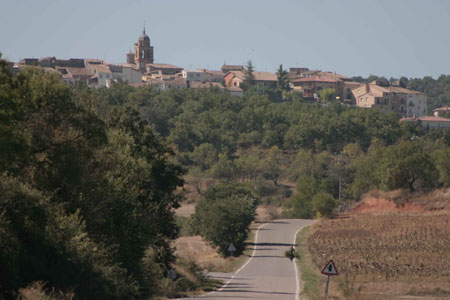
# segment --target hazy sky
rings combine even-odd
[[[0,0],[0,50],[7,59],[17,61],[25,57],[98,58],[114,63],[125,62],[125,53],[129,51],[141,33],[144,22],[152,44],[155,48],[155,61],[159,63],[170,63],[190,69],[203,67],[217,69],[225,62],[229,64],[244,64],[248,59],[252,60],[257,70],[274,71],[280,63],[287,67],[306,67],[331,71],[351,76],[372,74],[397,77],[404,75],[408,77],[438,76],[442,74],[450,74],[450,0],[201,0],[4,0]]]

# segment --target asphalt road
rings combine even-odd
[[[302,228],[312,223],[312,220],[277,220],[270,223],[267,223],[259,227],[253,247],[254,251],[252,257],[235,273],[211,273],[210,276],[222,279],[226,284],[219,290],[193,299],[231,299],[235,300],[244,299],[257,299],[298,300],[300,291],[299,282],[300,271],[294,262],[284,256],[285,251],[289,249],[295,238],[296,233]]]

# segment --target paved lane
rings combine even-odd
[[[194,299],[276,299],[282,300],[286,299],[293,300],[299,299],[296,294],[299,290],[297,277],[301,274],[296,270],[295,262],[292,262],[284,256],[284,252],[289,249],[294,240],[295,235],[298,230],[312,223],[312,220],[277,220],[270,223],[265,224],[260,227],[257,233],[253,255],[242,268],[235,273],[215,273],[211,276],[223,279],[226,283],[220,290]]]

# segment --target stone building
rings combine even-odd
[[[144,73],[146,64],[154,64],[154,50],[150,43],[150,38],[146,33],[144,27],[142,34],[139,36],[138,40],[134,45],[134,53],[130,51],[130,52],[126,54],[127,60],[127,64],[134,65],[140,70]]]
[[[395,86],[387,86],[387,87],[378,85],[374,82],[364,84],[352,90],[353,95],[356,100],[356,105],[359,107],[375,109],[380,112],[387,113],[393,112],[398,114],[403,117],[419,117],[427,115],[427,99],[426,95],[420,92]]]

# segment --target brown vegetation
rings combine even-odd
[[[450,230],[449,189],[437,190],[428,195],[423,194],[405,195],[398,191],[384,195],[380,192],[366,195],[363,201],[347,217],[333,220],[324,220],[314,225],[308,240],[309,249],[313,262],[318,269],[324,266],[329,259],[333,259],[340,273],[338,280],[342,295],[352,298],[359,294],[359,299],[399,299],[404,296],[449,296],[450,278]]]

